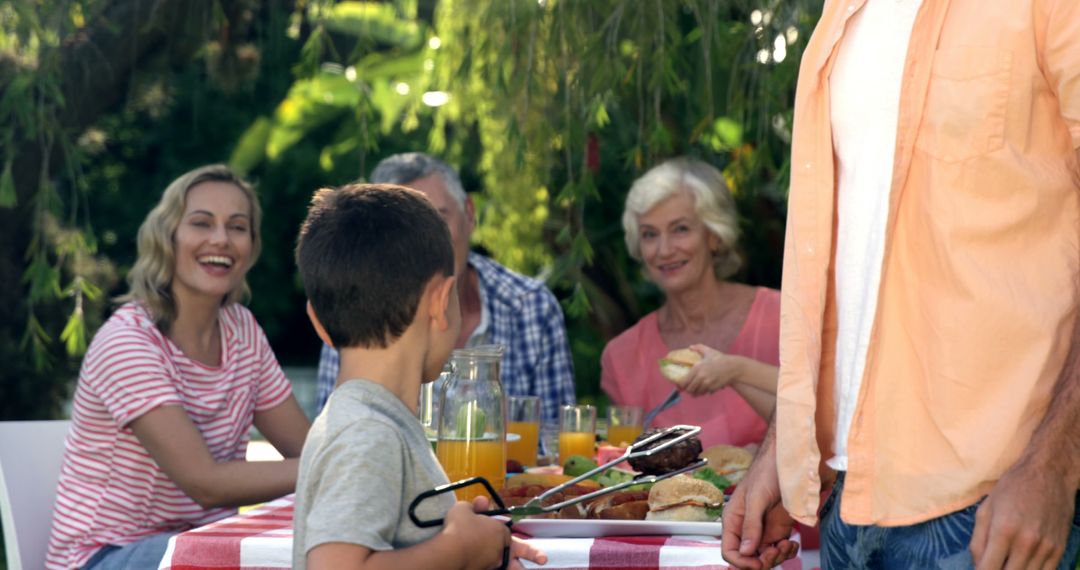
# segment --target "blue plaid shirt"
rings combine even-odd
[[[559,406],[576,402],[572,365],[561,308],[557,300],[541,281],[518,274],[481,255],[470,252],[468,262],[477,272],[488,327],[481,338],[473,337],[470,342],[501,344],[505,347],[501,370],[501,380],[507,395],[537,395],[541,397],[542,415],[545,421],[557,424]],[[321,354],[318,372],[318,409],[322,409],[337,379],[340,363],[338,352],[324,344]]]

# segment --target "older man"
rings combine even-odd
[[[448,224],[454,249],[462,321],[461,332],[456,344],[458,348],[483,344],[499,344],[505,347],[500,377],[508,395],[535,395],[540,397],[543,419],[553,422],[557,420],[559,406],[576,402],[572,367],[562,312],[557,300],[541,281],[518,274],[486,257],[468,250],[475,223],[474,205],[465,192],[456,171],[443,162],[423,153],[404,153],[390,156],[379,163],[371,174],[371,182],[400,184],[421,191],[431,200]],[[336,381],[339,369],[339,356],[332,347],[323,346],[318,373],[318,407],[322,408]]]

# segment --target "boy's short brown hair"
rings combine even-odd
[[[351,184],[336,189],[324,188],[316,192],[300,232],[296,249],[296,260],[308,299],[336,349],[354,346],[385,348],[404,333],[415,317],[419,302],[427,285],[435,275],[452,276],[454,271],[454,258],[448,226],[423,193],[400,186],[385,184]]]

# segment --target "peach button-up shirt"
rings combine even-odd
[[[1018,458],[1050,404],[1051,392],[1063,369],[1077,315],[1080,280],[1080,6],[1075,0],[924,0],[914,24],[903,75],[881,279],[865,371],[848,442],[849,461],[840,516],[850,524],[907,525],[927,520],[975,503]],[[781,366],[777,407],[777,458],[785,508],[802,523],[815,523],[825,459],[831,457],[835,426],[834,361],[836,344],[835,253],[835,180],[828,77],[847,21],[867,0],[829,1],[803,56],[795,105],[791,183],[781,308]]]

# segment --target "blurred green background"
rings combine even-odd
[[[516,270],[544,278],[563,303],[573,351],[579,398],[599,400],[599,356],[605,342],[657,306],[661,297],[625,252],[619,218],[631,180],[661,159],[680,154],[695,155],[721,168],[738,198],[748,262],[737,280],[779,286],[792,106],[799,57],[822,2],[751,0],[407,0],[368,2],[218,0],[213,2],[89,0],[16,0],[0,5],[0,357],[0,419],[36,419],[62,416],[87,342],[108,313],[134,259],[136,229],[169,181],[193,166],[226,161],[255,182],[264,208],[264,253],[250,275],[253,309],[283,364],[304,371],[316,366],[319,344],[307,323],[291,249],[312,191],[362,178],[384,155],[411,150],[425,150],[458,166],[480,212],[474,246]]]
[[[220,0],[7,0],[0,4],[0,364],[0,420],[62,418],[86,344],[111,309],[134,259],[136,229],[170,180],[195,166],[226,161],[256,183],[264,209],[264,254],[249,276],[254,295],[250,305],[287,370],[310,377],[320,347],[307,322],[292,256],[293,241],[313,190],[360,179],[386,154],[416,150],[428,151],[458,166],[480,212],[474,245],[514,269],[544,278],[564,304],[580,399],[599,402],[599,357],[605,342],[657,306],[662,298],[625,252],[619,217],[631,181],[661,159],[682,154],[697,156],[723,169],[740,208],[746,264],[737,281],[779,287],[788,175],[792,105],[800,55],[821,10],[822,0],[392,0],[368,2]]]

